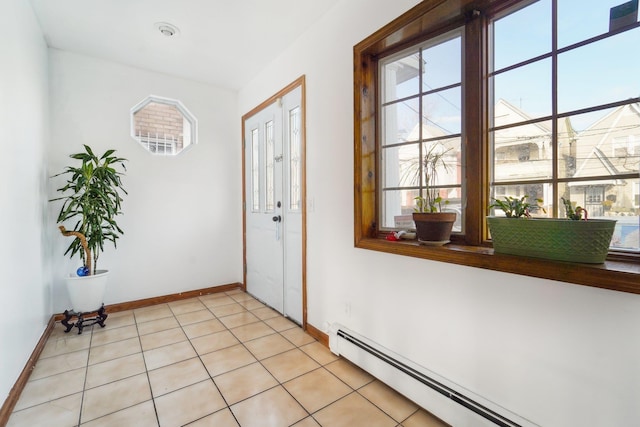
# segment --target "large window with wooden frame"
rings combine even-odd
[[[463,190],[461,169],[462,147],[461,141],[462,117],[462,32],[459,28],[380,60],[379,66],[380,74],[380,132],[379,152],[381,168],[380,214],[381,228],[386,230],[411,228],[414,199],[426,191],[428,177],[422,159],[431,154],[443,157],[429,182],[442,200],[438,209],[443,212],[450,211],[458,215],[453,231],[462,232]]]
[[[636,21],[612,22],[609,11],[619,0],[587,5],[577,0],[469,0],[458,2],[426,0],[354,47],[355,143],[355,243],[358,247],[616,289],[629,285],[640,294],[638,256],[640,252],[640,220],[636,194],[640,179],[640,157],[635,143],[640,126],[640,58],[632,53],[640,37],[640,25]],[[519,267],[510,266],[515,260],[493,254],[485,220],[491,198],[525,195],[543,199],[548,216],[563,216],[561,196],[587,208],[592,217],[614,217],[619,221],[611,248],[612,261],[595,269],[608,280],[588,278],[588,274],[566,275],[571,266],[549,266],[534,260],[518,260]],[[447,154],[451,169],[440,174],[437,187],[458,217],[451,244],[440,248],[421,247],[411,242],[389,242],[384,239],[390,232],[410,228],[414,197],[424,190],[424,178],[419,168],[421,154],[435,146]],[[632,276],[618,277],[616,271],[632,272]]]
[[[507,196],[538,198],[544,200],[546,216],[564,216],[562,197],[587,210],[589,217],[615,219],[617,223],[610,249],[623,253],[637,253],[640,249],[640,212],[634,206],[633,188],[639,179],[640,153],[636,153],[633,143],[635,134],[640,131],[640,78],[640,58],[632,53],[640,38],[640,28],[636,25],[609,29],[610,8],[621,0],[605,1],[592,4],[570,0],[540,0],[533,2],[523,2],[488,16],[488,86],[490,177],[490,194],[496,198]]]

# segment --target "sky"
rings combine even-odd
[[[561,113],[640,96],[640,28],[635,28],[578,49],[562,52],[558,58],[558,111]],[[552,7],[552,0],[539,0],[529,6],[498,20],[495,25],[495,56],[494,69],[498,70],[550,52],[552,45],[550,20]],[[547,116],[552,112],[551,89],[552,60],[548,58],[496,75],[495,80],[495,99],[504,99],[525,112],[533,118]],[[624,0],[558,0],[558,45],[560,49],[609,31],[610,8],[622,4]],[[460,73],[461,65],[460,56],[451,53],[459,51],[460,41],[451,32],[440,42],[425,51],[425,90],[447,86],[461,81]],[[429,96],[424,105],[425,112],[450,133],[459,133],[461,128],[460,117],[461,103],[459,90],[452,89]],[[582,131],[611,110],[571,117],[575,130]],[[417,93],[417,77],[396,86],[399,98]],[[416,103],[406,108],[404,119],[399,116],[402,126],[411,128],[417,120]]]

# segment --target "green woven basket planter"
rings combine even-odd
[[[542,218],[531,219],[498,217],[488,216],[487,220],[493,242],[494,252],[564,261],[586,263],[604,263],[615,227],[616,220],[592,219],[585,221],[574,221],[566,219]]]

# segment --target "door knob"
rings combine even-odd
[[[282,219],[280,215],[276,215],[278,216],[275,216],[271,219],[275,222],[281,222]]]

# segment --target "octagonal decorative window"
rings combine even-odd
[[[150,152],[156,155],[176,155],[197,142],[197,120],[180,101],[151,95],[146,98],[131,109],[131,136]]]

